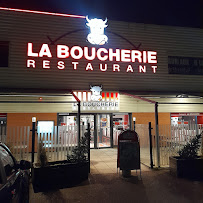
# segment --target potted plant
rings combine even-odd
[[[199,179],[203,179],[203,158],[202,156],[198,156],[198,151],[201,145],[201,139],[202,133],[198,135],[197,135],[189,142],[179,151],[178,152],[179,156],[169,157],[169,162],[170,172],[178,177],[184,178]]]
[[[38,146],[41,147],[39,155],[39,163],[34,165],[32,169],[32,180],[34,191],[34,192],[38,192],[47,191],[51,189],[57,189],[69,187],[76,185],[82,182],[83,181],[88,179],[89,169],[89,162],[87,158],[88,147],[87,138],[88,134],[86,133],[85,132],[85,136],[81,138],[81,139],[78,145],[72,152],[72,154],[67,156],[67,160],[51,162],[47,162],[47,160],[45,156],[46,152],[42,144]]]

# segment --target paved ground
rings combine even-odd
[[[181,179],[171,176],[167,169],[157,170],[151,170],[145,166],[142,165],[142,180],[137,176],[135,171],[132,172],[132,177],[127,179],[118,174],[117,175],[116,162],[116,151],[113,149],[103,149],[101,150],[91,150],[91,173],[89,177],[89,180],[76,187],[69,188],[56,191],[51,191],[48,193],[33,193],[32,186],[30,189],[30,202],[39,203],[54,202],[52,203],[68,202],[73,203],[77,202],[92,203],[102,203],[136,202],[167,202],[181,202],[185,203],[190,202],[196,203],[203,202],[203,182],[193,181]]]

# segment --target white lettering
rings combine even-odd
[[[27,60],[27,68],[30,68],[32,66],[34,69],[35,67],[35,60]]]
[[[58,63],[56,64],[58,64],[57,68],[61,70],[66,68],[65,67],[65,66],[63,61],[58,61]]]
[[[113,64],[113,70],[115,73],[116,69],[119,73],[120,71],[120,65],[118,64]]]
[[[139,65],[139,70],[140,74],[141,72],[146,73],[146,66],[143,66]]]
[[[134,72],[132,66],[130,65],[128,65],[126,72],[130,72],[128,71],[133,72]]]
[[[83,55],[83,49],[79,46],[75,46],[71,48],[70,53],[71,57],[74,59],[81,59]],[[78,54],[75,53],[77,50]]]
[[[145,51],[143,51],[143,63],[147,63],[147,52]]]
[[[106,55],[102,56],[101,54],[102,52],[106,54],[108,54],[108,51],[104,48],[99,48],[97,51],[97,58],[102,61],[104,61],[108,59],[108,55]]]
[[[50,67],[50,61],[46,60],[43,60],[43,68],[45,69],[49,69]]]
[[[88,60],[94,60],[96,56],[96,48],[92,47],[94,48],[91,48],[91,56],[88,55],[88,47],[84,47],[84,57]]]
[[[86,67],[86,71],[90,70],[93,71],[93,68],[91,63],[88,63]]]
[[[43,44],[39,53],[39,57],[43,57],[46,56],[51,58],[52,56],[51,51],[50,53],[49,45],[47,44]]]
[[[153,51],[148,51],[148,63],[157,63],[157,52]]]
[[[69,57],[69,53],[68,50],[69,52],[69,47],[65,45],[57,45],[57,57],[60,58],[68,58]]]
[[[132,50],[131,54],[131,58],[132,62],[135,62],[135,59],[137,59],[137,61],[141,63],[142,61],[142,53],[140,51],[136,50]]]
[[[130,52],[132,51],[128,50],[121,50],[121,61],[126,62],[130,62],[131,61],[130,56]]]
[[[103,69],[103,64],[100,64],[100,70],[104,72],[107,70],[107,64],[104,64],[104,68]]]
[[[151,66],[153,70],[153,73],[156,73],[157,66]]]
[[[72,62],[73,66],[73,69],[76,70],[77,69],[77,65],[80,63],[76,62]]]
[[[33,44],[32,43],[28,43],[28,46],[27,55],[33,57],[38,57],[38,53],[33,53],[32,46],[33,48]]]
[[[120,50],[118,49],[117,48],[115,53],[114,54],[113,49],[109,49],[109,61],[113,61],[114,56],[116,60],[116,61],[120,61]]]

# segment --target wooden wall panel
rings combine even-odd
[[[57,125],[57,113],[8,113],[7,116],[7,127],[18,126],[32,126],[32,117],[36,117],[37,121],[48,121],[46,120],[54,121],[54,125]]]
[[[136,124],[149,124],[147,123],[151,122],[153,127],[155,124],[155,114],[153,113],[132,113],[132,117],[136,117]],[[160,113],[158,114],[159,120],[159,124],[162,125],[170,125],[171,121],[170,123],[170,113]]]

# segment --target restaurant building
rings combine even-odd
[[[92,148],[113,147],[119,131],[133,127],[133,116],[137,124],[155,123],[155,104],[158,104],[158,112],[159,124],[166,124],[170,125],[195,123],[203,125],[203,29],[182,27],[115,21],[108,19],[90,19],[89,17],[63,14],[51,13],[17,9],[0,8],[0,99],[1,125],[12,126],[26,126],[31,125],[31,118],[36,117],[38,122],[51,121],[53,126],[76,126],[78,107],[76,100],[79,99],[81,112],[80,123],[82,127],[90,123],[92,134]]]

